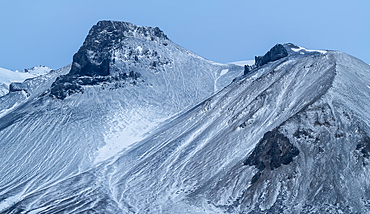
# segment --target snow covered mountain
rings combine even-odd
[[[21,72],[8,70],[9,69],[0,68],[0,97],[8,93],[9,93],[9,87],[12,82],[22,82],[27,79],[35,77],[41,75],[45,74],[53,70],[45,66],[35,66],[35,67],[28,69],[26,69]]]
[[[52,69],[49,68],[45,66],[36,66],[28,69],[24,69],[22,72],[7,70],[9,69],[0,68],[0,97],[8,93],[9,93],[9,87],[12,82],[18,82],[20,83],[27,79],[32,78],[49,73]]]
[[[52,69],[46,66],[40,65],[38,66],[34,66],[34,67],[22,70],[23,73],[27,73],[32,74],[37,76],[42,75],[43,75],[50,72],[51,70],[52,72]]]
[[[92,28],[83,45],[75,55],[71,65],[25,81],[11,84],[9,93],[0,98],[0,213],[370,213],[370,66],[358,59],[337,51],[312,51],[292,44],[276,45],[263,56],[256,57],[254,65],[244,67],[230,64],[219,64],[204,59],[173,43],[157,28],[141,27],[125,22],[102,21]]]
[[[214,213],[370,213],[369,157],[370,147],[370,66],[353,57],[337,51],[312,51],[290,44],[274,46],[265,56],[257,58],[252,70],[247,74],[238,78],[230,85],[183,114],[166,123],[142,141],[93,168],[80,167],[79,173],[72,175],[71,171],[77,159],[81,162],[86,157],[77,155],[75,151],[83,149],[81,141],[71,141],[76,138],[93,138],[99,136],[91,131],[92,136],[68,135],[68,122],[76,130],[94,129],[101,124],[93,124],[84,117],[68,109],[78,101],[69,102],[58,107],[65,110],[60,120],[48,122],[43,141],[55,133],[62,133],[54,145],[37,145],[34,149],[14,152],[10,145],[5,145],[7,157],[0,163],[12,163],[11,169],[5,166],[10,175],[2,174],[0,189],[2,197],[1,210],[5,213],[19,212],[42,213]],[[53,102],[65,102],[75,96],[81,99],[83,95],[72,95],[63,101],[56,101],[46,97],[48,104],[42,104],[40,100],[30,106],[42,105],[39,111],[49,112],[54,110],[49,104]],[[17,132],[28,134],[29,140],[35,128],[29,126]],[[32,116],[22,112],[17,121],[31,120]],[[41,161],[28,158],[35,152],[46,160]],[[6,134],[2,131],[2,139],[12,128],[5,127]],[[78,121],[84,121],[87,125],[82,127]],[[23,167],[32,165],[31,170]],[[34,160],[29,165],[27,160]],[[8,127],[14,126],[12,122]]]
[[[183,111],[187,110],[231,83],[234,78],[243,74],[244,68],[236,65],[215,63],[205,59],[175,44],[158,28],[142,27],[124,22],[101,21],[91,29],[83,45],[74,56],[71,65],[25,81],[21,83],[13,83],[9,94],[0,97],[0,191],[0,212],[14,212],[33,209],[31,204],[18,206],[27,196],[91,169],[133,143],[140,140],[161,123]]]
[[[93,190],[100,192],[104,189],[109,189],[107,198],[117,204],[116,208],[128,213],[290,213],[368,213],[370,198],[369,190],[370,106],[370,67],[358,59],[336,51],[310,51],[287,43],[284,47],[289,55],[284,57],[284,51],[272,51],[259,59],[268,59],[249,73],[192,110],[182,115],[130,150],[93,172],[97,176],[92,180],[104,183]],[[97,203],[101,198],[94,197],[94,193],[83,199]],[[81,183],[76,185],[75,191],[86,189]],[[90,209],[104,209],[101,205]],[[74,179],[82,180],[83,176]]]

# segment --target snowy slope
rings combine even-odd
[[[54,185],[93,168],[122,150],[127,149],[135,142],[142,139],[167,119],[188,109],[230,84],[234,78],[243,74],[243,67],[239,66],[215,63],[205,59],[173,43],[158,28],[140,27],[129,23],[102,21],[93,27],[79,51],[74,57],[73,63],[69,66],[12,86],[14,90],[1,98],[0,103],[0,193],[0,213],[6,210],[32,210],[32,203],[18,206],[25,198],[34,193],[45,190]]]
[[[224,65],[206,60],[170,41],[164,33],[157,28],[139,27],[127,22],[118,22],[102,21],[92,28],[83,45],[75,55],[71,70],[68,75],[60,77],[53,85],[51,89],[51,96],[60,99],[64,99],[68,102],[75,102],[76,98],[80,102],[73,106],[84,109],[91,106],[106,103],[102,111],[106,120],[106,127],[102,128],[104,139],[104,146],[99,149],[95,162],[98,162],[107,158],[136,141],[143,139],[145,133],[151,130],[160,123],[183,110],[192,106],[226,86],[237,76],[242,75],[243,67],[232,65]],[[106,64],[106,70],[102,69]]]
[[[34,66],[34,67],[22,70],[23,73],[27,73],[32,74],[37,76],[42,75],[43,75],[50,72],[52,69],[47,67],[47,66],[40,65],[38,66]]]
[[[36,98],[49,90],[51,86],[55,79],[61,75],[66,75],[70,70],[72,66],[68,65],[63,68],[56,70],[51,71],[45,74],[33,76],[32,78],[27,79],[22,82],[13,82],[10,84],[12,91],[11,91],[0,98],[0,118],[5,115],[9,112],[14,110],[21,105]]]
[[[18,72],[13,71],[2,68],[0,68],[0,97],[8,93],[9,91],[9,87],[10,83],[15,82],[23,82],[25,79],[34,77],[34,75],[26,73]]]
[[[29,182],[9,182],[10,178],[1,179],[2,192],[6,199],[0,205],[6,212],[17,211],[28,211],[36,213],[67,213],[86,212],[109,213],[368,213],[370,198],[369,192],[370,122],[370,66],[355,58],[337,51],[317,52],[305,51],[296,53],[297,46],[286,44],[285,48],[289,55],[258,67],[245,76],[238,79],[215,95],[163,126],[145,139],[96,167],[68,178],[62,175],[69,173],[64,169],[57,174],[53,173],[28,176]],[[50,159],[58,159],[57,152],[63,152],[62,147],[55,148],[45,147]],[[40,181],[56,176],[59,182],[48,185]],[[58,127],[66,123],[66,118],[48,125]],[[28,156],[26,151],[18,156]],[[73,155],[69,158],[84,158]],[[19,170],[19,165],[12,168]],[[83,116],[78,119],[87,120]],[[58,142],[66,142],[65,138]]]
[[[8,93],[9,91],[9,87],[10,83],[15,82],[22,82],[27,79],[35,77],[41,75],[45,74],[51,71],[51,69],[45,66],[37,66],[30,69],[23,70],[22,72],[7,70],[9,69],[0,68],[0,97]]]
[[[370,67],[357,59],[339,52],[330,51],[325,53],[315,52],[298,55],[294,54],[261,67],[245,78],[234,83],[193,110],[183,115],[135,148],[121,155],[106,172],[114,171],[106,177],[114,199],[127,209],[137,212],[175,212],[182,209],[186,213],[214,213],[218,212],[245,213],[351,213],[365,213],[369,212],[369,138],[370,128],[369,99]]]

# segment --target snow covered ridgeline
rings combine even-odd
[[[285,46],[288,56],[271,61],[252,70],[242,78],[238,79],[215,95],[163,126],[145,139],[96,167],[81,172],[72,177],[32,191],[32,185],[15,197],[9,197],[13,190],[5,196],[16,205],[6,208],[7,212],[18,210],[41,212],[85,212],[92,211],[100,213],[363,213],[369,212],[369,174],[370,122],[369,104],[370,66],[355,58],[336,51],[299,53]],[[82,135],[67,131],[65,124],[71,121],[83,132],[86,128],[95,129],[90,133],[96,137],[102,124],[97,120],[98,125],[85,120],[80,124],[73,118],[85,118],[75,113],[74,117],[65,116],[62,121],[53,119],[51,125],[57,129],[56,133],[68,133],[68,140]],[[59,142],[55,151],[61,157],[66,156],[82,158],[84,156],[63,152],[63,146]],[[64,177],[58,173],[68,172],[61,161],[55,163],[64,170],[50,172],[50,178]],[[68,152],[86,148],[81,141],[71,143]],[[105,105],[99,105],[100,112],[106,104],[107,93],[100,97],[95,94],[89,102],[98,99]],[[68,96],[62,103],[75,103],[74,97],[84,98],[87,93]],[[219,71],[223,76],[228,74],[224,68]],[[69,171],[76,164],[70,161]],[[85,109],[90,115],[92,109]],[[44,166],[48,166],[48,161],[44,161]],[[38,183],[36,178],[31,184]]]
[[[158,79],[156,76],[163,74],[168,74],[170,70],[181,70],[185,71],[193,69],[200,69],[193,65],[196,61],[201,64],[197,67],[203,67],[207,64],[211,65],[215,68],[221,64],[214,63],[204,59],[178,46],[169,40],[167,36],[158,28],[144,27],[138,26],[125,22],[101,21],[91,29],[83,45],[74,56],[72,66],[70,73],[57,79],[51,89],[51,96],[59,99],[63,99],[72,94],[85,91],[83,85],[95,85],[104,83],[109,85],[122,86],[122,82],[126,80],[125,76],[129,77],[133,74],[135,81],[129,81],[135,85],[145,82],[149,84],[148,79]],[[234,72],[231,72],[221,78],[220,77],[221,70],[230,69],[230,71],[239,70],[241,67],[229,65],[223,65],[223,69],[215,71],[210,78],[214,81],[215,90],[222,88],[229,81],[231,76],[235,76]],[[202,68],[197,75],[202,75]],[[175,74],[181,75],[182,72],[175,72]],[[192,79],[197,80],[194,75]]]
[[[152,212],[179,212],[180,208],[186,213],[317,213],[368,213],[370,197],[368,193],[369,185],[369,167],[370,129],[368,125],[370,120],[369,102],[370,92],[367,86],[370,82],[370,67],[359,60],[345,54],[333,51],[300,53],[290,49],[287,43],[284,48],[289,52],[288,56],[267,63],[254,70],[243,79],[238,80],[188,113],[182,115],[170,124],[119,157],[111,166],[116,172],[109,176],[110,185],[114,190],[113,197],[133,213],[148,210]],[[132,161],[136,165],[124,164],[128,160]]]
[[[108,111],[112,122],[109,122],[108,129],[104,130],[105,146],[99,149],[97,162],[107,158],[134,142],[142,139],[143,134],[153,129],[157,124],[204,99],[229,84],[236,77],[242,75],[244,67],[228,64],[213,63],[175,44],[158,28],[144,27],[137,26],[130,23],[123,22],[101,21],[91,29],[83,45],[73,57],[72,69],[68,74],[60,76],[52,85],[50,92],[51,97],[63,100],[70,99],[77,94],[93,94],[98,97],[103,96],[109,97],[120,96],[119,107]]]
[[[72,65],[56,71],[28,80],[21,84],[16,84],[22,91],[15,91],[0,98],[0,124],[0,212],[27,211],[54,213],[59,211],[54,203],[44,206],[39,203],[45,200],[33,200],[34,193],[41,191],[47,195],[50,187],[55,187],[72,177],[77,177],[92,169],[96,169],[106,160],[128,148],[158,128],[160,123],[192,107],[231,83],[233,79],[243,74],[243,67],[235,65],[228,65],[211,62],[173,43],[154,28],[139,27],[132,24],[104,21],[92,30]],[[56,204],[70,202],[70,206],[63,205],[64,213],[73,212],[75,204],[85,205],[75,201],[63,200],[74,196],[78,191],[56,201]],[[89,183],[81,184],[80,189],[90,189],[97,193],[94,187],[87,187],[94,183],[94,175]],[[116,205],[113,199],[109,203],[105,203],[103,213],[109,212],[109,207]],[[61,97],[53,96],[53,89],[60,92]],[[80,91],[68,90],[76,85]],[[24,93],[25,89],[29,93],[27,97]],[[90,180],[83,178],[83,182]],[[90,204],[92,209],[96,205]]]
[[[75,71],[69,67],[21,83],[31,94],[19,104],[17,97],[23,91],[16,91],[0,98],[0,106],[11,106],[6,112],[0,112],[0,213],[70,213],[85,212],[108,213],[338,213],[367,213],[370,202],[369,194],[370,120],[369,98],[370,69],[368,65],[348,55],[333,51],[310,51],[291,44],[277,45],[266,54],[243,75],[243,67],[210,62],[180,47],[153,31],[137,30],[141,27],[107,21],[98,24],[99,31],[90,32],[86,44],[74,61]],[[65,95],[63,99],[50,95],[57,84]],[[68,91],[68,85],[80,86],[81,91]],[[174,120],[161,123],[177,114]],[[108,37],[115,41],[104,41]],[[64,81],[54,81],[58,77]]]

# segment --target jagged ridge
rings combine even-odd
[[[120,72],[113,77],[105,77],[112,74],[110,70],[114,63],[115,63],[114,54],[115,49],[123,49],[122,44],[126,38],[133,38],[145,40],[149,42],[155,42],[167,45],[166,41],[169,41],[167,37],[158,27],[154,28],[137,26],[127,22],[109,21],[101,21],[94,25],[91,29],[83,44],[77,53],[73,57],[73,61],[71,71],[66,75],[59,77],[52,86],[50,96],[60,99],[63,99],[70,95],[84,91],[82,85],[96,85],[103,82],[109,82],[107,83],[126,81],[129,77],[136,85],[136,81],[140,78],[140,73],[136,72],[132,75],[130,70]],[[137,55],[135,60],[138,60]]]

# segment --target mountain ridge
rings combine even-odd
[[[13,85],[14,90],[0,98],[0,154],[0,212],[9,212],[6,210],[31,210],[31,203],[25,206],[21,205],[24,199],[36,192],[43,191],[65,180],[76,176],[98,166],[103,162],[123,150],[127,150],[136,142],[142,139],[167,119],[191,107],[229,84],[237,76],[243,73],[243,66],[215,63],[204,59],[166,39],[167,46],[152,40],[133,37],[127,37],[104,50],[109,52],[109,75],[105,76],[101,75],[69,74],[73,64],[46,74]],[[60,92],[61,99],[52,96],[53,88]],[[102,54],[101,50],[94,50],[96,54]],[[81,91],[73,91],[76,87]]]
[[[70,213],[75,212],[120,213],[360,213],[369,212],[370,198],[369,192],[370,122],[370,66],[352,56],[336,51],[312,51],[289,43],[275,46],[246,70],[239,66],[215,64],[196,56],[169,41],[166,45],[132,37],[116,44],[125,48],[108,47],[109,56],[97,50],[93,53],[109,58],[109,74],[94,72],[88,75],[84,72],[71,74],[63,83],[55,79],[70,72],[69,67],[49,77],[41,90],[31,92],[27,102],[6,114],[7,122],[0,120],[0,135],[2,150],[0,157],[0,212]],[[62,99],[51,96],[51,89],[56,81],[62,89],[71,84],[81,87],[81,92],[62,91],[66,96]],[[114,79],[115,75],[129,74],[120,85],[113,88],[119,80]],[[132,143],[125,147],[118,147],[129,137],[133,138]],[[22,92],[16,91],[8,94],[6,100]],[[164,59],[170,62],[153,66],[153,62],[159,62]],[[95,59],[85,52],[87,60]],[[7,164],[10,160],[22,164]],[[141,74],[135,80],[135,73]]]

